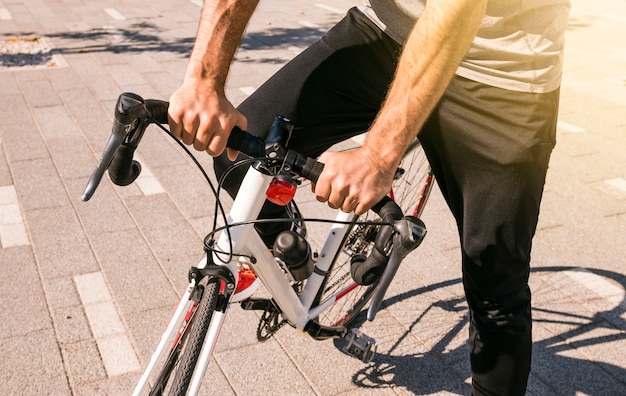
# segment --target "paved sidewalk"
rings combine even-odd
[[[187,268],[197,262],[203,236],[210,225],[214,199],[191,164],[172,142],[150,128],[138,153],[145,171],[136,183],[122,189],[105,180],[89,203],[79,200],[110,133],[114,104],[120,92],[133,91],[147,98],[167,99],[182,79],[196,27],[201,0],[109,1],[67,0],[0,0],[0,285],[0,395],[115,395],[130,394],[185,286]],[[557,146],[553,155],[534,250],[531,280],[534,296],[534,363],[528,395],[626,395],[626,71],[626,44],[623,40],[626,4],[618,0],[573,0]],[[362,325],[365,332],[379,341],[379,355],[368,365],[346,356],[333,340],[317,342],[287,327],[266,343],[256,342],[257,314],[232,307],[203,389],[204,394],[234,395],[297,394],[338,395],[469,394],[467,347],[467,312],[460,283],[459,250],[454,225],[440,195],[434,191],[424,216],[429,232],[425,242],[400,270],[385,307],[375,322]],[[316,39],[357,1],[290,2],[271,0],[262,3],[250,26],[229,77],[228,96],[238,104],[275,70]],[[210,166],[210,158],[201,157],[202,164]]]

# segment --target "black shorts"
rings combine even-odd
[[[439,186],[457,222],[461,244],[464,284],[472,319],[470,325],[470,346],[475,394],[487,393],[512,395],[524,393],[530,367],[531,338],[530,297],[528,282],[531,243],[537,224],[540,203],[549,159],[555,140],[559,93],[535,94],[507,90],[455,77],[423,127],[416,131],[432,166]],[[336,143],[367,131],[377,115],[394,75],[402,47],[386,35],[358,10],[352,9],[348,15],[315,44],[287,64],[238,107],[248,119],[249,131],[263,136],[277,114],[293,119],[295,126],[289,146],[309,156],[317,156]],[[235,193],[243,176],[242,171],[232,175],[225,187],[231,194]],[[261,216],[267,218],[280,216],[282,208],[266,205]],[[219,175],[230,163],[224,154],[214,162]]]

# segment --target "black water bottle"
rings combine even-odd
[[[311,253],[311,249],[307,241],[299,234],[290,230],[287,230],[280,233],[276,239],[273,246],[273,252],[275,257],[283,261],[286,265],[296,281],[301,281],[307,279],[313,272],[315,264]]]

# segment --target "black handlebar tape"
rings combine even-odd
[[[126,186],[132,183],[139,175],[141,171],[141,166],[138,162],[133,160],[133,156],[136,146],[124,145],[120,145],[115,154],[108,169],[109,177],[113,183],[119,186]]]
[[[311,158],[307,157],[304,165],[302,169],[302,176],[316,184],[318,179],[324,168],[324,164],[315,160]]]
[[[227,146],[232,149],[239,151],[253,158],[265,156],[265,142],[259,137],[244,131],[237,127],[235,127],[230,134],[227,142]]]
[[[291,167],[291,171],[315,183],[316,183],[324,168],[324,164],[317,161],[316,160],[298,153],[292,150],[288,150],[284,160],[285,164]]]
[[[163,124],[168,124],[169,120],[168,119],[168,112],[169,102],[165,101],[151,99],[147,99],[145,102],[148,111],[152,118],[154,118],[158,123]]]

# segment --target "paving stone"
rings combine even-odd
[[[7,131],[3,134],[6,139],[8,131],[14,131],[18,126],[23,128],[25,123],[32,119],[28,106],[24,98],[24,96],[19,93],[15,93],[13,94],[9,94],[3,95],[3,105],[1,110],[0,108],[0,115],[2,115],[3,121],[3,130]]]
[[[21,206],[28,219],[28,211],[35,209],[52,208],[69,205],[69,201],[61,180],[50,158],[43,158],[24,161],[12,162],[11,167],[16,182],[15,186],[18,194]]]
[[[0,151],[0,186],[5,186],[12,185],[13,182],[4,153],[4,151]],[[1,144],[2,143],[0,140],[0,148],[2,147]]]
[[[106,378],[106,373],[100,361],[99,352],[96,345],[93,341],[83,341],[81,342],[67,343],[62,346],[63,357],[66,362],[68,373],[74,385],[89,383]]]
[[[73,136],[80,136],[76,125],[68,113],[66,107],[59,105],[61,106],[49,106],[42,108],[37,108],[33,109],[33,113],[34,119],[37,124],[40,131],[45,139],[51,141],[56,139],[72,137]]]
[[[45,279],[68,276],[78,274],[93,272],[99,269],[79,222],[71,207],[66,206],[28,211],[26,215],[26,222],[33,240],[35,254],[41,276]]]
[[[113,232],[118,232],[135,227],[135,225],[122,202],[111,186],[109,180],[104,180],[99,186],[91,199],[87,203],[81,200],[87,181],[86,177],[67,181],[71,199],[74,203],[76,210],[80,219],[88,234],[95,238],[99,238],[99,234]]]
[[[92,336],[89,325],[82,306],[76,305],[78,306],[64,307],[55,309],[52,313],[55,326],[55,330],[58,335],[59,342],[64,344],[75,343],[80,341],[91,340]]]
[[[25,81],[19,83],[20,89],[30,106],[35,107],[41,107],[62,105],[62,102],[49,80],[35,80],[33,81]]]
[[[228,380],[237,394],[248,394],[258,392],[264,394],[270,393],[285,394],[291,392],[298,385],[299,394],[305,395],[314,394],[307,384],[307,381],[296,368],[287,356],[280,352],[280,347],[274,342],[269,341],[263,344],[259,344],[214,354],[215,359],[223,369]],[[287,379],[283,381],[268,381],[267,378],[280,378]],[[242,356],[247,360],[247,365],[240,365],[236,362],[241,362]]]
[[[57,278],[48,280],[44,282],[44,289],[49,308],[52,310],[60,308],[71,308],[80,305],[80,300],[75,287],[72,277],[64,277],[62,278]]]
[[[59,94],[63,100],[68,112],[72,118],[77,119],[89,118],[102,113],[104,109],[102,109],[101,105],[90,91],[81,85],[80,87],[74,88],[68,88],[65,86],[59,90]]]
[[[176,292],[183,289],[174,289],[163,273],[160,265],[138,231],[133,229],[130,230],[121,230],[111,234],[101,234],[92,241],[95,253],[103,269],[106,273],[111,290],[120,305],[121,312],[129,317],[137,312],[167,306],[171,306],[177,302]],[[178,266],[179,275],[185,275],[185,266]]]
[[[62,359],[52,329],[37,332],[25,333],[18,337],[4,338],[0,340],[0,355],[4,357],[0,361],[0,369],[3,374],[3,381],[0,381],[0,394],[13,394],[17,392],[23,394],[43,394],[70,395],[71,393]]]
[[[9,164],[16,162],[28,160],[48,160],[50,156],[44,141],[35,124],[29,117],[23,121],[18,128],[17,124],[11,125],[6,125],[0,126],[0,133],[3,145],[6,149],[6,153]],[[16,165],[10,165],[11,171],[14,177],[18,176],[14,173],[20,171],[15,169]],[[18,163],[16,167],[21,167]]]
[[[186,271],[200,259],[203,235],[211,225],[213,198],[188,160],[173,143],[152,128],[146,133],[137,157],[164,192],[151,196],[136,183],[126,187],[113,186],[106,175],[94,198],[86,203],[79,200],[88,177],[97,163],[110,134],[115,103],[121,91],[134,91],[146,97],[167,99],[183,80],[200,12],[199,1],[177,0],[141,4],[118,0],[103,3],[75,0],[62,2],[6,0],[0,5],[12,18],[0,23],[1,38],[46,36],[67,65],[63,67],[0,72],[0,187],[14,186],[29,245],[0,248],[2,318],[0,394],[111,395],[130,394],[187,282]],[[534,299],[534,360],[528,395],[623,394],[626,364],[621,353],[624,325],[626,197],[606,180],[626,180],[623,67],[623,1],[606,0],[602,4],[573,0],[565,63],[557,144],[551,161],[533,253],[531,283]],[[201,394],[293,394],[350,395],[469,394],[471,380],[466,341],[467,311],[461,284],[460,251],[455,223],[438,188],[434,189],[423,217],[429,232],[422,246],[405,261],[375,322],[362,323],[362,329],[379,340],[381,353],[368,365],[344,355],[340,341],[317,342],[287,326],[268,342],[257,343],[255,334],[260,314],[231,307]],[[340,0],[329,2],[261,2],[249,25],[228,77],[226,93],[236,106],[276,70],[311,43],[358,1]],[[75,286],[74,275],[101,273],[109,292],[108,307],[117,313],[123,330],[107,342],[95,338]],[[310,194],[298,194],[304,212],[319,216],[331,213]],[[110,361],[111,353],[130,350],[137,354],[137,365]],[[321,241],[324,228],[310,227],[311,240]],[[213,161],[203,154],[198,159],[210,171]],[[15,218],[15,210],[6,208],[0,218]]]
[[[2,331],[1,343],[8,342],[9,338],[36,332],[52,329],[52,323],[33,257],[32,249],[26,246],[7,248],[0,248],[0,265],[2,273],[0,292],[0,304],[4,307],[0,311],[0,327]]]
[[[20,92],[14,77],[13,73],[0,73],[0,86],[2,86],[3,91],[3,95],[14,94],[20,94]]]

